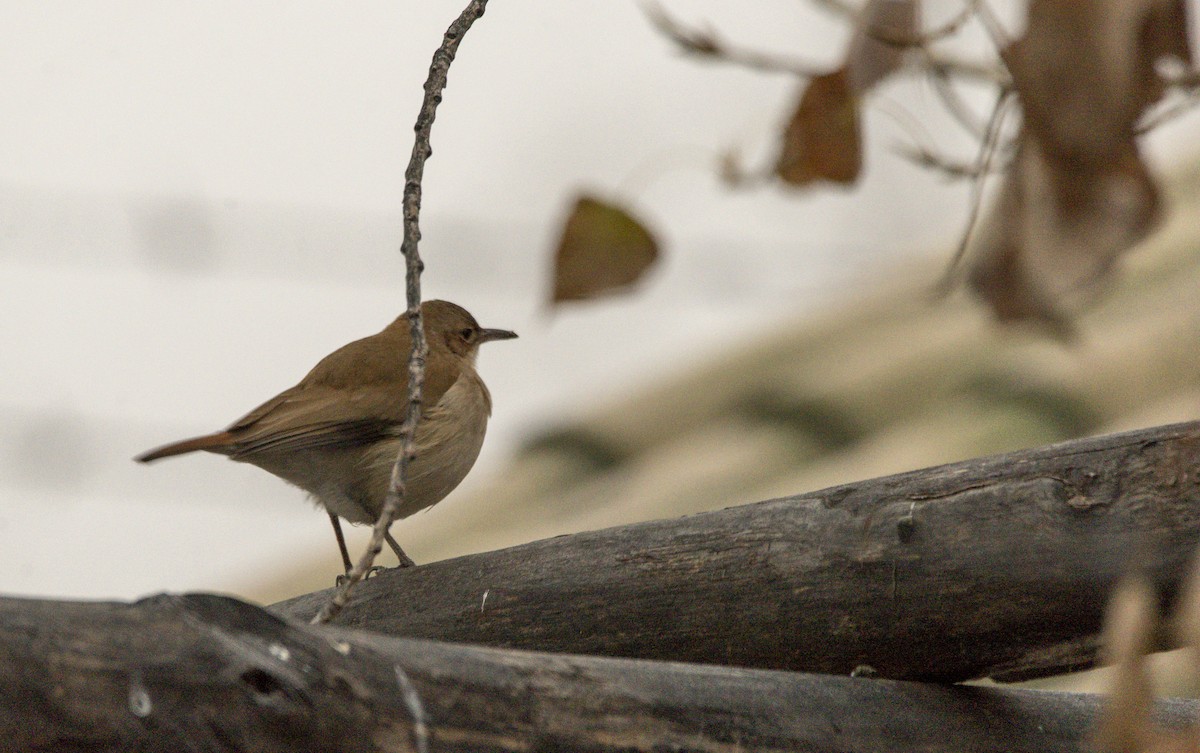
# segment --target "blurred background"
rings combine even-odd
[[[734,505],[912,468],[1093,433],[1196,417],[1200,409],[1200,360],[1196,352],[1200,196],[1195,115],[1156,130],[1147,146],[1173,209],[1163,230],[1133,257],[1102,303],[1080,321],[1083,340],[1070,348],[1029,334],[1001,331],[969,300],[934,301],[930,292],[967,218],[967,187],[894,156],[913,113],[943,149],[971,160],[975,144],[944,120],[930,86],[909,76],[886,84],[867,116],[867,174],[855,190],[727,190],[715,177],[718,154],[734,146],[750,161],[769,153],[798,85],[792,78],[684,59],[654,32],[634,2],[494,2],[463,43],[434,129],[422,217],[425,297],[458,301],[486,326],[516,329],[522,339],[485,347],[479,365],[496,403],[483,456],[463,486],[438,506],[394,526],[396,536],[418,563],[573,531]],[[268,601],[331,585],[341,566],[327,520],[301,493],[258,469],[206,454],[141,467],[130,458],[153,445],[217,429],[296,381],[326,352],[381,328],[404,309],[399,208],[414,119],[430,56],[463,0],[363,2],[16,2],[1,3],[0,97],[0,399],[0,593],[126,599],[160,591],[213,590]],[[631,198],[663,239],[665,257],[641,289],[626,297],[548,311],[545,303],[557,227],[579,189]],[[736,4],[680,0],[668,8],[744,44],[832,63],[846,42],[847,24],[793,0]],[[929,12],[946,16],[959,5],[934,1]]]

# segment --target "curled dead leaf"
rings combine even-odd
[[[625,290],[638,281],[657,260],[659,247],[652,233],[626,210],[614,204],[586,195],[578,198],[567,218],[555,254],[551,303],[588,299]]]
[[[982,223],[973,250],[968,284],[987,301],[1001,320],[1034,320],[1063,333],[1067,308],[1106,280],[1122,255],[1150,234],[1162,219],[1158,185],[1140,156],[1135,129],[1147,106],[1157,100],[1163,90],[1155,67],[1162,56],[1192,59],[1182,21],[1186,21],[1185,6],[1178,0],[1032,0],[1025,36],[1003,51],[1024,114],[1015,157],[998,197]]]
[[[1023,107],[1025,127],[1042,143],[1047,151],[1075,161],[1102,161],[1132,133],[1134,125],[1146,107],[1159,99],[1163,89],[1155,67],[1162,57],[1175,57],[1190,63],[1191,54],[1187,36],[1186,4],[1181,0],[1032,0],[1025,35],[1002,52]]]
[[[821,180],[844,184],[853,183],[861,173],[862,155],[859,103],[849,86],[846,69],[839,69],[809,81],[785,130],[780,151],[775,166],[775,174],[788,185],[802,186]]]

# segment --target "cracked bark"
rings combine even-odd
[[[850,484],[807,494],[682,518],[594,531],[385,573],[364,584],[359,598],[342,616],[339,624],[395,635],[477,643],[500,647],[844,674],[867,664],[888,678],[954,681],[983,676],[1015,680],[1084,668],[1094,661],[1104,602],[1114,582],[1133,565],[1143,567],[1167,601],[1173,598],[1200,536],[1200,423],[1193,422],[1065,443]],[[277,613],[308,619],[326,596],[318,592],[273,605]]]
[[[1097,696],[979,687],[949,687],[890,681],[509,651],[373,635],[336,627],[288,622],[252,605],[217,595],[158,596],[132,604],[58,602],[0,598],[0,735],[10,753],[51,750],[80,752],[273,751],[616,751],[890,751],[1046,753],[1086,751],[1100,700]],[[1159,703],[1159,721],[1177,728],[1197,713],[1196,700]]]

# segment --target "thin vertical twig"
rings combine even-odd
[[[486,9],[487,0],[470,0],[468,5],[446,31],[441,46],[435,51],[424,87],[425,94],[414,128],[417,135],[406,172],[403,196],[403,238],[401,250],[406,262],[406,283],[407,315],[411,324],[412,346],[409,362],[408,410],[400,429],[401,450],[393,467],[390,486],[379,517],[373,527],[369,546],[312,622],[316,624],[328,622],[344,608],[354,587],[371,569],[405,496],[407,469],[415,455],[414,435],[422,410],[422,394],[428,348],[422,320],[420,276],[424,266],[418,252],[420,236],[419,219],[425,161],[432,155],[430,139],[432,126],[447,83],[448,72],[463,36]]]
[[[999,93],[986,127],[984,141],[980,148],[970,192],[970,207],[967,222],[956,249],[941,279],[935,288],[935,296],[944,297],[952,291],[956,283],[958,270],[966,255],[978,224],[982,206],[985,183],[991,168],[991,162],[998,148],[1002,133],[1003,123],[1010,104],[1014,99],[1012,90],[1002,89]]]

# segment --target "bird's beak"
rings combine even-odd
[[[506,330],[496,329],[486,329],[479,329],[478,343],[482,343],[497,340],[504,340],[517,338],[518,336],[515,332]]]

